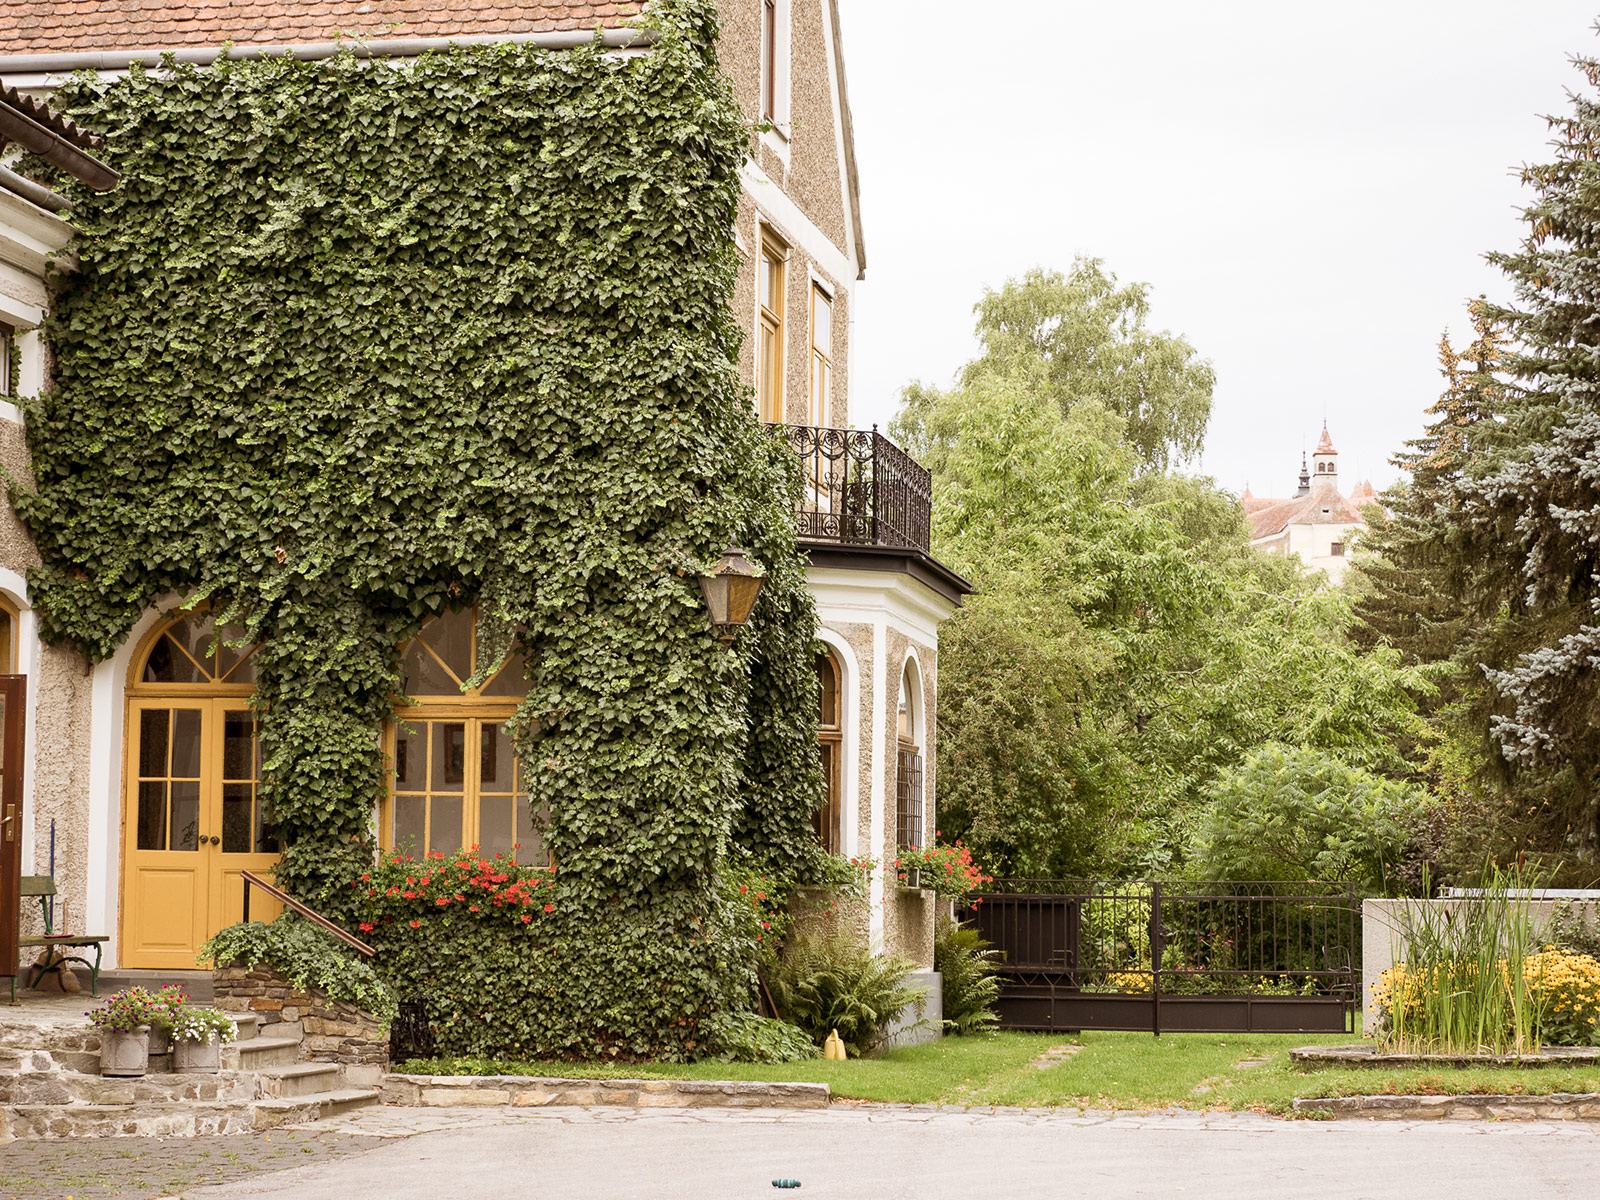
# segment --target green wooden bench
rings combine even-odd
[[[98,980],[103,944],[110,939],[103,935],[53,934],[50,900],[57,894],[52,876],[21,876],[19,894],[22,898],[31,897],[38,899],[46,932],[41,936],[23,936],[19,938],[19,947],[72,948],[86,950],[92,946],[95,954],[93,962],[78,954],[62,954],[60,961],[80,963],[89,969],[91,974],[91,996],[98,996]],[[29,964],[26,987],[32,988],[37,980],[42,979],[45,969],[35,964]],[[16,1003],[16,973],[11,975],[11,1002]]]

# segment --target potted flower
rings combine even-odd
[[[162,987],[155,993],[156,1009],[149,1036],[149,1052],[151,1056],[164,1055],[172,1052],[172,1030],[189,997],[181,985],[169,984]]]
[[[85,1013],[91,1023],[101,1030],[101,1074],[109,1076],[143,1076],[148,1068],[149,1043],[148,1037],[151,1026],[157,1018],[160,1002],[144,988],[131,987],[113,996],[99,1008]]]
[[[221,1066],[221,1047],[236,1037],[236,1028],[229,1015],[214,1009],[185,1005],[178,1012],[172,1027],[173,1069],[179,1073],[217,1073]]]

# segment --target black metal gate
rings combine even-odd
[[[1360,951],[1360,900],[1348,885],[1311,883],[1086,883],[1011,878],[972,898],[960,915],[1003,953],[998,1011],[1001,1027],[1024,1030],[1123,1030],[1161,1032],[1343,1032],[1353,1030]]]

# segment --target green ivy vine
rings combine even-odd
[[[559,918],[546,953],[516,967],[550,1014],[526,1051],[684,1053],[707,1017],[745,1005],[749,955],[719,918],[714,864],[732,844],[803,877],[817,861],[808,822],[821,787],[815,748],[814,616],[790,514],[800,477],[790,454],[758,425],[736,370],[734,219],[749,133],[718,64],[713,0],[674,0],[660,8],[661,41],[638,56],[504,44],[455,49],[406,63],[278,58],[73,79],[55,103],[108,140],[105,152],[125,181],[103,196],[70,185],[78,260],[49,317],[54,387],[26,409],[35,484],[12,495],[44,561],[29,577],[45,638],[106,659],[158,597],[210,598],[260,643],[257,698],[268,818],[287,844],[277,878],[311,902],[338,905],[373,854],[372,810],[385,784],[379,732],[404,686],[397,649],[430,613],[479,602],[486,638],[526,653],[529,691],[512,727],[559,869]],[[769,574],[751,626],[729,652],[712,637],[694,578],[736,534]]]

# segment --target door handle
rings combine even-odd
[[[211,845],[219,845],[221,841],[220,837],[216,835],[213,835],[208,838]]]
[[[5,806],[4,817],[0,821],[0,828],[5,829],[4,841],[9,842],[14,841],[14,832],[10,827],[15,821],[16,804],[12,803]]]

